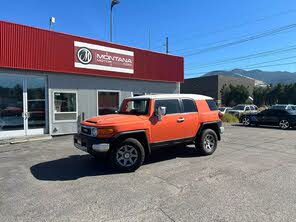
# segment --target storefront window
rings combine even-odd
[[[55,121],[76,121],[77,119],[77,94],[74,92],[54,92],[54,117]]]
[[[119,92],[105,91],[98,91],[98,114],[100,115],[113,114],[117,112],[119,108]]]

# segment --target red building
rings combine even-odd
[[[48,134],[52,135],[72,133],[76,132],[77,121],[96,115],[101,115],[115,111],[124,98],[141,94],[168,93],[180,93],[180,84],[184,78],[184,61],[182,57],[174,56],[96,40],[22,25],[0,21],[0,138],[40,134]]]

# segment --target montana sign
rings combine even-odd
[[[134,52],[120,49],[86,43],[75,41],[74,44],[74,50],[75,56],[74,66],[77,68],[81,68],[99,70],[117,72],[133,74],[134,72]]]

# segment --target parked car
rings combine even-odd
[[[227,112],[233,108],[230,107],[219,107],[219,111],[224,115],[225,113],[229,113]]]
[[[256,114],[248,114],[244,115],[240,118],[240,122],[244,124],[242,125],[249,126],[253,124],[256,126],[261,125],[269,125],[278,126],[283,129],[287,129],[291,127],[295,127],[296,125],[296,111],[292,110],[278,109],[268,109]]]
[[[240,116],[247,113],[257,113],[258,109],[259,108],[255,105],[250,105],[240,104],[234,107],[230,110],[227,112],[238,117],[242,117]]]
[[[277,104],[272,106],[271,105],[271,109],[288,110],[296,110],[296,106],[291,104]]]
[[[221,122],[218,109],[214,101],[211,97],[200,95],[178,94],[166,95],[146,95],[128,98],[123,101],[118,114],[112,114],[90,118],[82,122],[79,126],[79,133],[74,136],[74,143],[75,147],[96,156],[101,153],[105,153],[116,168],[126,171],[133,171],[142,165],[145,157],[149,156],[154,149],[167,146],[179,144],[195,144],[195,147],[204,155],[209,155],[213,154],[217,147],[217,143],[220,139],[224,129]]]

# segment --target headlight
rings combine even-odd
[[[91,136],[96,137],[97,135],[97,128],[92,127],[91,130]]]
[[[98,132],[99,136],[104,136],[113,134],[114,130],[115,129],[109,128],[104,128],[102,129],[98,129]]]

